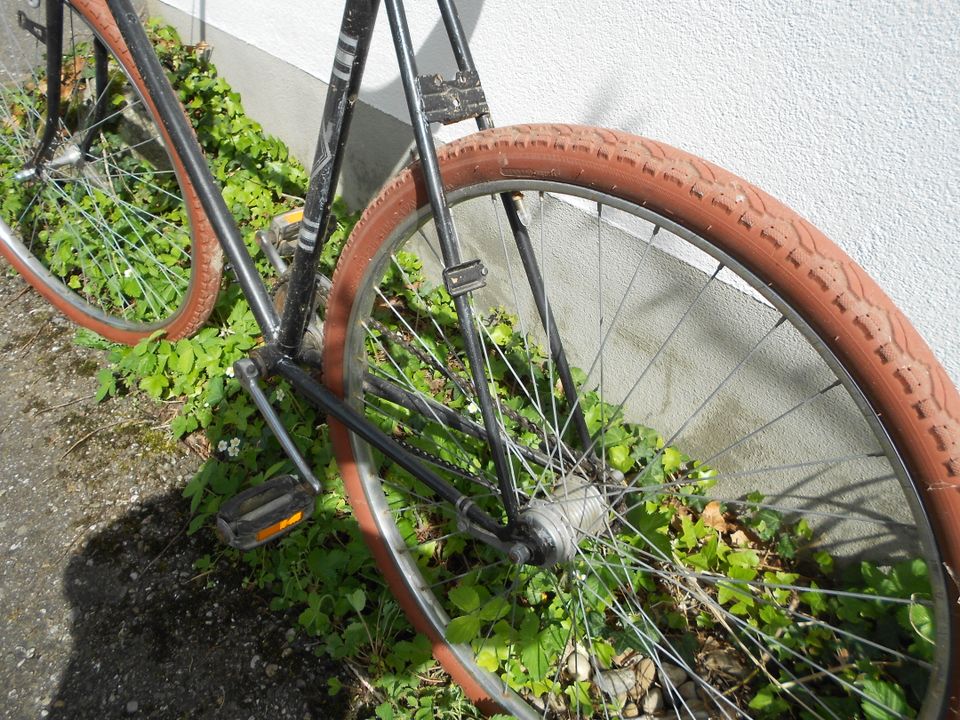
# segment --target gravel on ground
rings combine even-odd
[[[246,586],[242,569],[221,564],[206,574],[194,569],[196,559],[219,550],[212,532],[186,533],[190,510],[181,489],[202,462],[185,444],[173,442],[166,426],[176,409],[130,396],[95,404],[96,374],[105,363],[104,353],[75,345],[73,325],[53,310],[4,264],[0,264],[0,625],[0,718],[232,718],[349,718],[367,715],[368,709],[353,689],[357,684],[347,669],[315,656],[311,641],[294,632],[295,618],[269,612],[267,596]],[[335,696],[328,694],[327,679],[337,675],[345,687]]]

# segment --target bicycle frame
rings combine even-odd
[[[429,125],[451,109],[435,102],[432,113],[426,109],[424,82],[440,83],[436,77],[419,78],[402,0],[384,0],[425,183],[438,229],[448,290],[453,297],[483,420],[482,434],[490,445],[507,519],[506,526],[477,507],[471,500],[303,370],[297,362],[316,292],[316,266],[321,249],[336,225],[331,208],[380,0],[346,0],[335,59],[333,65],[283,313],[279,316],[265,285],[245,247],[237,227],[209,171],[198,144],[129,0],[106,1],[130,50],[169,137],[176,148],[267,342],[252,354],[244,371],[244,383],[286,451],[317,492],[321,489],[256,384],[259,378],[279,374],[322,412],[334,418],[419,479],[456,508],[469,528],[491,543],[519,538],[520,508],[483,367],[481,346],[469,299],[471,290],[482,287],[485,271],[477,261],[464,261],[441,181],[436,152]],[[534,253],[512,197],[501,197],[564,388],[569,397],[578,397],[545,293]],[[452,0],[438,0],[441,16],[459,68],[457,82],[439,86],[440,91],[461,91],[465,102],[453,102],[453,106],[467,105],[480,130],[493,127],[463,29]],[[579,405],[574,407],[574,424],[581,446],[589,453],[592,443]],[[47,0],[49,6],[63,0]]]
[[[594,128],[514,128],[462,142],[446,179],[453,199],[490,205],[490,193],[509,186],[533,195],[567,194],[598,206],[587,225],[549,207],[530,223],[547,271],[563,264],[546,260],[566,239],[596,241],[596,288],[626,286],[609,327],[604,320],[611,298],[583,287],[600,322],[576,356],[599,359],[623,309],[625,319],[608,355],[634,384],[626,391],[575,387],[526,227],[521,194],[500,196],[530,292],[517,316],[539,314],[535,353],[515,342],[532,326],[499,310],[490,317],[508,326],[510,343],[492,342],[529,363],[527,408],[541,412],[543,431],[511,416],[529,442],[512,444],[496,420],[511,401],[510,358],[498,379],[506,400],[495,412],[484,373],[489,364],[470,302],[485,273],[479,262],[462,256],[429,123],[472,116],[481,130],[493,126],[453,0],[436,0],[460,72],[455,82],[418,75],[401,0],[385,0],[423,178],[406,173],[381,196],[346,256],[362,266],[337,269],[348,281],[333,294],[331,324],[347,350],[377,353],[370,363],[349,360],[346,399],[329,390],[341,380],[318,380],[316,353],[305,343],[321,281],[315,267],[334,224],[332,205],[380,0],[346,0],[299,234],[280,309],[258,272],[130,0],[83,0],[84,19],[134,77],[112,29],[102,33],[102,4],[109,6],[147,87],[136,100],[156,110],[162,138],[175,148],[262,330],[265,344],[234,364],[234,371],[300,475],[283,474],[218,504],[217,522],[224,543],[247,550],[308,518],[322,489],[270,402],[259,380],[281,376],[340,431],[346,428],[428,487],[378,487],[379,463],[342,468],[357,519],[398,601],[465,689],[524,717],[550,704],[560,714],[629,714],[615,683],[635,704],[698,715],[684,700],[741,716],[761,693],[808,711],[808,697],[828,711],[902,712],[879,703],[920,700],[927,716],[950,714],[956,697],[956,590],[951,583],[960,548],[950,524],[960,511],[948,477],[958,397],[908,324],[850,259],[790,210],[718,167],[640,138],[603,138]],[[396,333],[389,300],[368,276],[385,270],[387,286],[420,287],[432,302],[436,284],[389,268],[395,240],[409,240],[428,209],[439,236],[444,281],[455,305],[473,387],[460,383],[464,359],[448,336],[447,297],[442,297],[443,327],[433,323],[451,352],[409,353],[418,328],[438,319],[428,303],[406,302],[418,319]],[[29,156],[37,171],[65,146],[79,165],[89,158],[66,131],[53,140],[61,71],[60,38],[48,38],[48,119],[40,147]],[[669,251],[642,269],[666,282],[631,291],[661,228],[717,264],[711,276],[696,263],[663,269],[687,257]],[[629,435],[629,465],[603,447],[599,453],[625,470],[616,478],[592,452],[604,431],[591,438],[578,402],[584,391],[601,424]],[[711,392],[672,378],[689,346],[665,348],[689,316],[689,338],[708,353],[719,355],[703,372]],[[626,226],[621,237],[602,236],[606,206],[654,226],[644,243]],[[63,30],[63,11],[81,0],[46,0],[48,25],[19,23],[39,39]],[[359,402],[382,400],[401,441],[368,420]],[[662,396],[669,437],[633,421]],[[521,503],[511,469],[519,458],[536,467],[522,478],[538,481]],[[516,266],[495,200],[493,238],[510,269]],[[675,287],[680,300],[658,329],[648,313]],[[491,455],[453,437],[432,440],[436,423],[489,444]],[[104,48],[96,45],[97,118],[108,82]],[[768,651],[798,618],[816,634],[798,633],[780,656]],[[847,617],[849,601],[869,600],[878,610],[863,623]],[[739,293],[711,282],[729,270],[759,294]],[[554,368],[573,413],[560,430],[556,400]],[[497,485],[470,473],[474,456],[496,465]],[[627,404],[648,369],[662,357],[649,392]],[[374,374],[380,359],[399,346],[397,373]],[[526,655],[526,627],[544,639],[534,659]],[[439,372],[426,380],[402,384],[411,366]],[[266,519],[254,526],[243,504],[252,497]],[[458,411],[461,397],[478,401],[482,418]],[[484,511],[474,501],[487,487],[501,493]],[[409,213],[412,185],[431,205]],[[356,302],[355,315],[371,318],[370,339],[348,310]],[[718,647],[730,674],[706,662]],[[435,515],[436,500],[456,511],[453,520]],[[754,615],[733,607],[731,601],[749,596]],[[655,326],[650,342],[633,331],[641,324]],[[493,226],[485,207],[470,225]],[[860,682],[865,677],[885,689],[881,698]],[[766,413],[740,399],[755,392]],[[756,448],[753,438],[785,418]],[[493,648],[497,665],[491,669],[480,654]],[[554,152],[542,153],[540,138],[554,138]],[[396,406],[421,416],[404,424]],[[676,167],[691,166],[688,180],[677,181]],[[761,345],[782,327],[777,348]],[[844,566],[862,558],[860,578]],[[580,326],[570,323],[572,357]],[[503,177],[504,160],[522,171]],[[353,282],[368,291],[352,300]],[[482,491],[451,478],[459,473]],[[704,631],[689,645],[693,624]],[[545,354],[556,366],[542,373]],[[552,236],[554,223],[570,233]],[[630,174],[622,158],[641,168]],[[847,430],[848,409],[858,421]]]

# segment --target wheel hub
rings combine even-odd
[[[67,145],[52,159],[44,163],[39,167],[32,164],[15,173],[13,178],[17,182],[23,182],[36,179],[40,176],[43,171],[68,166],[77,166],[83,159],[82,153],[77,145],[71,143]]]
[[[609,505],[607,499],[599,488],[580,476],[568,475],[547,499],[533,500],[520,516],[529,536],[530,558],[535,564],[546,567],[571,560],[575,557],[579,544],[583,539],[594,535],[605,526]]]

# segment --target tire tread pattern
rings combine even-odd
[[[727,214],[769,252],[820,291],[824,306],[833,306],[846,321],[850,333],[856,332],[902,389],[902,394],[941,452],[942,478],[927,477],[929,488],[960,487],[960,397],[943,368],[917,332],[864,270],[812,225],[778,201],[729,172],[675,148],[651,140],[600,129],[577,126],[553,125],[549,126],[513,126],[480,133],[454,142],[440,150],[441,167],[447,158],[511,147],[537,147],[569,151],[602,160],[609,158],[621,166],[675,184],[695,200]],[[342,254],[349,258],[356,247],[370,242],[364,239],[374,211],[390,202],[396,191],[408,182],[418,166],[413,165],[392,179],[371,202],[358,223]]]
[[[180,309],[166,326],[166,338],[173,340],[188,336],[203,326],[213,308],[219,293],[223,262],[221,249],[196,192],[190,182],[179,158],[172,154],[172,144],[167,137],[166,144],[179,171],[183,196],[191,222],[191,248],[192,276],[189,289]],[[123,63],[147,100],[154,117],[159,117],[155,107],[149,98],[133,59],[123,40],[105,0],[71,0],[71,5],[88,19],[110,46],[112,50]],[[52,289],[35,277],[28,267],[17,261],[12,253],[4,253],[16,269],[49,301],[73,321],[96,332],[113,341],[134,344],[151,332],[124,330],[105,324],[68,304]],[[5,249],[0,243],[0,252]]]
[[[438,149],[441,174],[448,189],[499,175],[588,183],[643,204],[707,238],[770,280],[827,342],[846,367],[857,369],[856,380],[867,392],[905,458],[932,517],[949,579],[954,631],[960,630],[960,605],[956,603],[960,576],[960,396],[925,342],[865,271],[813,226],[777,200],[738,177],[706,161],[662,143],[608,130],[569,125],[528,125],[483,131]],[[365,211],[349,239],[335,273],[328,312],[325,381],[334,393],[343,394],[343,341],[350,309],[368,263],[399,221],[429,201],[416,162],[386,184]],[[338,458],[360,525],[398,598],[420,630],[432,637],[435,654],[474,700],[489,707],[490,697],[453,657],[443,638],[424,622],[416,623],[416,600],[402,582],[380,538],[357,476],[347,431],[335,425],[333,434]],[[960,671],[955,660],[950,671],[948,717],[960,719]]]

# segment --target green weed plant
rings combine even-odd
[[[681,492],[646,492],[624,510],[644,542],[675,565],[722,578],[710,591],[718,604],[780,642],[769,651],[797,677],[812,678],[804,685],[839,717],[879,720],[894,716],[885,709],[910,717],[923,697],[923,680],[904,667],[874,662],[872,650],[853,638],[863,634],[922,659],[932,658],[933,620],[927,605],[913,600],[930,598],[926,566],[918,559],[882,569],[867,562],[845,568],[817,548],[813,530],[802,520],[786,518],[753,493],[738,511],[708,499],[714,471],[665,443],[656,430],[627,423],[591,392],[582,401],[591,433],[603,427],[608,464],[644,485],[679,487]],[[374,711],[379,718],[467,718],[477,714],[459,690],[444,683],[425,638],[414,632],[385,588],[352,518],[333,456],[324,418],[277,381],[267,391],[293,440],[324,481],[326,492],[317,498],[314,520],[275,543],[244,554],[229,550],[196,561],[202,571],[224,562],[244,564],[248,583],[273,594],[272,609],[297,613],[300,630],[318,639],[317,652],[360,667],[381,696]],[[174,437],[204,439],[211,456],[183,490],[193,512],[190,533],[205,530],[222,503],[240,491],[293,468],[234,377],[230,366],[262,341],[254,318],[237,285],[226,281],[209,324],[192,338],[171,342],[159,333],[131,348],[111,345],[81,330],[79,342],[108,349],[109,366],[98,374],[98,401],[121,393],[142,392],[156,400],[180,403],[169,430]],[[308,176],[282,143],[244,114],[240,98],[201,55],[181,45],[173,29],[152,22],[149,29],[259,270],[268,278],[273,274],[253,243],[253,233],[301,201]],[[450,641],[475,644],[481,664],[517,690],[537,696],[552,691],[600,712],[602,707],[586,682],[561,684],[549,670],[561,663],[570,622],[554,583],[547,583],[542,569],[524,568],[526,595],[516,622],[506,623],[503,601],[469,573],[449,590]],[[601,607],[610,588],[629,583],[657,623],[650,631],[692,658],[707,637],[724,638],[715,616],[695,606],[679,608],[667,588],[652,575],[638,571],[629,578],[589,578]],[[456,325],[451,300],[442,287],[423,294],[418,258],[400,253],[401,274],[386,280],[395,296],[442,327]],[[790,679],[756,670],[731,691],[759,718],[793,717],[783,692]],[[490,338],[517,367],[543,368],[543,352],[522,339],[509,315],[494,310],[484,318]],[[426,546],[421,566],[431,581],[447,579],[467,559],[488,551],[459,536]],[[414,353],[401,370],[414,386],[458,408],[468,401],[444,385]],[[337,203],[338,227],[324,250],[321,270],[329,274],[356,218]],[[794,656],[799,652],[841,677],[860,693],[838,691],[836,685],[815,682],[816,666]],[[630,648],[626,637],[613,634],[594,648],[603,664]],[[402,471],[384,463],[381,473],[396,485],[422,489]],[[539,439],[517,420],[508,420],[509,431],[533,448]],[[493,383],[507,388],[506,363],[492,358]],[[562,394],[543,376],[529,378],[562,403]],[[796,624],[782,606],[792,603],[811,619]],[[402,435],[404,424],[377,416],[386,431]],[[870,600],[872,594],[912,600],[895,606]],[[816,592],[827,584],[858,595],[835,595]],[[415,532],[415,518],[400,518],[401,532]],[[849,627],[851,639],[836,635],[827,625]],[[345,692],[338,678],[329,679],[330,694]],[[424,450],[443,443],[442,435],[432,435]],[[520,416],[529,411],[518,399],[513,408]]]

